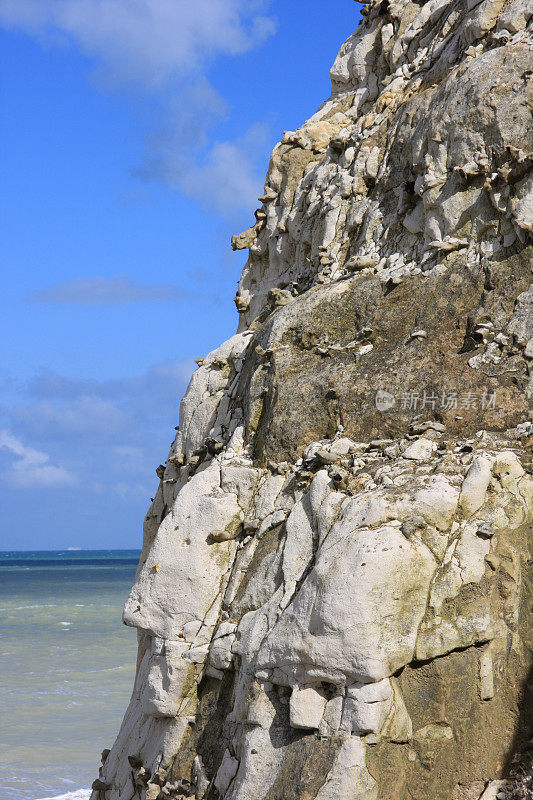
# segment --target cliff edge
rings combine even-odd
[[[533,452],[533,124],[533,7],[525,0],[381,0],[364,5],[361,25],[343,45],[331,71],[333,93],[315,115],[296,131],[286,132],[274,150],[254,226],[232,239],[234,249],[250,249],[235,302],[241,318],[237,334],[200,361],[180,407],[179,427],[145,523],[142,557],[123,620],[139,631],[138,667],[133,695],[115,745],[105,753],[92,800],[156,800],[186,797],[210,800],[485,800],[519,792],[507,780],[512,758],[531,737],[532,600]]]

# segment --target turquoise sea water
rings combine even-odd
[[[88,797],[87,789],[97,775],[101,750],[112,745],[132,690],[136,653],[136,633],[121,624],[121,609],[133,582],[139,551],[62,551],[58,552],[0,552],[0,800],[37,800],[61,797],[76,800]]]

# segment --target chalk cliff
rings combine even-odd
[[[250,250],[235,302],[241,318],[237,335],[201,360],[181,404],[179,427],[145,523],[142,557],[123,620],[139,631],[138,670],[132,698],[115,745],[105,753],[92,799],[119,800],[190,797],[223,800],[461,800],[513,796],[505,771],[528,738],[528,681],[532,660],[531,608],[533,587],[527,543],[533,531],[532,445],[533,345],[532,233],[533,229],[533,8],[527,0],[380,0],[364,5],[362,23],[342,47],[332,69],[332,94],[317,113],[296,131],[287,132],[274,150],[254,226],[233,239],[233,248]]]

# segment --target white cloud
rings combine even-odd
[[[0,430],[0,449],[5,449],[15,458],[7,469],[3,471],[3,476],[7,483],[16,488],[56,488],[75,485],[76,481],[75,476],[64,468],[50,464],[50,458],[48,454],[27,446],[20,440],[5,430]]]
[[[265,178],[258,172],[255,155],[262,150],[267,138],[266,128],[260,124],[252,127],[245,136],[235,141],[216,141],[209,147],[198,150],[191,136],[191,146],[183,148],[183,143],[188,139],[179,120],[175,129],[169,128],[149,138],[143,166],[136,173],[146,181],[157,180],[181,191],[205,205],[213,206],[226,217],[241,208],[254,209]],[[207,138],[206,123],[204,118],[204,130],[197,131],[197,139],[201,140]],[[198,114],[197,119],[203,118]]]
[[[257,175],[252,158],[236,143],[220,142],[213,145],[209,152],[205,162],[181,173],[178,184],[188,196],[215,206],[224,214],[229,214],[239,208],[244,207],[254,208],[261,189],[261,178]]]
[[[33,302],[47,304],[115,305],[127,303],[150,302],[174,302],[189,298],[191,294],[171,284],[147,285],[141,285],[126,277],[107,278],[103,277],[93,277],[73,280],[39,290],[33,293],[30,298]]]
[[[271,0],[3,0],[0,10],[0,24],[53,42],[59,39],[71,42],[92,59],[100,86],[133,88],[151,95],[157,107],[152,109],[152,133],[146,137],[146,151],[142,163],[133,173],[146,180],[161,182],[229,215],[254,203],[263,185],[256,164],[259,148],[253,143],[254,128],[242,139],[234,141],[211,141],[212,128],[228,114],[227,104],[208,81],[209,67],[220,56],[237,56],[263,43],[275,31],[276,21],[266,14]]]
[[[28,405],[15,406],[12,410],[11,418],[33,436],[67,439],[77,436],[103,437],[114,436],[126,430],[132,422],[131,416],[116,405],[95,395],[83,395],[68,401],[59,401],[44,400]]]
[[[0,9],[0,20],[6,27],[19,28],[31,34],[59,32],[67,36],[87,54],[96,58],[104,67],[107,80],[118,83],[140,83],[151,89],[160,87],[175,77],[204,72],[207,62],[221,55],[236,55],[245,52],[263,41],[274,32],[275,22],[263,13],[267,3],[250,0],[4,0]]]
[[[119,378],[100,381],[92,379],[69,378],[49,370],[43,371],[28,384],[29,394],[42,400],[47,399],[71,401],[82,397],[93,396],[108,400],[126,401],[137,405],[142,403],[142,412],[145,412],[144,400],[161,409],[162,401],[174,407],[181,397],[196,366],[194,359],[174,359],[151,365],[144,374],[127,378]]]
[[[103,380],[69,378],[50,371],[43,372],[27,384],[20,401],[0,409],[3,419],[2,426],[11,430],[14,436],[8,440],[11,456],[16,436],[21,448],[23,442],[30,441],[36,444],[34,465],[48,467],[40,477],[61,480],[62,474],[50,469],[50,461],[68,466],[75,463],[75,472],[83,475],[83,491],[96,490],[97,485],[113,485],[118,481],[137,486],[144,485],[145,494],[152,490],[156,478],[154,469],[168,454],[173,428],[178,419],[179,403],[195,365],[191,359],[163,362],[153,365],[143,374],[134,377]],[[20,468],[17,475],[22,481]],[[4,449],[4,462],[8,453]]]

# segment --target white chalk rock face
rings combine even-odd
[[[313,729],[318,729],[325,711],[327,699],[324,693],[312,687],[302,688],[295,687],[292,692],[290,702],[290,723],[292,728]]]
[[[369,734],[379,734],[387,717],[391,710],[393,703],[393,692],[389,678],[375,683],[365,684],[358,683],[348,687],[341,728],[351,733],[360,735]]]
[[[124,610],[124,622],[166,639],[174,639],[183,634],[184,625],[192,621],[204,619],[220,592],[222,579],[229,566],[231,544],[227,541],[211,541],[211,535],[234,531],[242,523],[243,513],[235,494],[222,491],[220,484],[220,465],[215,462],[196,474],[183,486],[172,508],[160,525],[146,561],[141,567],[134,586]],[[176,586],[181,588],[176,594]]]
[[[221,764],[216,775],[214,783],[215,786],[222,796],[227,792],[227,791],[238,770],[239,763],[237,759],[233,758],[228,750],[226,750]]]
[[[378,787],[366,767],[365,759],[366,753],[365,745],[356,737],[350,737],[343,744],[325,783],[316,796],[316,800],[353,800],[378,800]]]
[[[459,502],[465,516],[469,517],[479,510],[483,504],[485,499],[487,490],[492,476],[492,465],[491,460],[484,456],[480,456],[475,458],[467,474],[463,484]]]
[[[182,657],[188,649],[187,643],[159,639],[153,637],[151,651],[144,657],[148,659],[147,676],[142,701],[143,711],[148,715],[159,717],[176,717],[180,710],[183,694],[193,677],[193,672],[191,663]]]
[[[533,531],[532,424],[533,378],[532,195],[533,145],[530,88],[533,12],[526,0],[372,0],[363,6],[361,24],[342,46],[331,70],[332,94],[313,117],[275,146],[253,226],[231,240],[233,248],[250,250],[237,291],[238,333],[201,359],[180,406],[179,425],[144,524],[142,557],[122,620],[138,630],[138,667],[131,700],[115,744],[104,756],[91,800],[379,800],[459,800],[493,792],[515,745],[524,738],[520,703],[530,668],[528,537]]]
[[[384,526],[374,529],[356,528],[348,506],[317,553],[315,564],[295,597],[263,644],[258,657],[258,668],[279,668],[297,681],[304,677],[344,684],[360,681],[378,681],[389,676],[413,659],[418,627],[425,613],[429,586],[436,567],[434,558],[425,546],[410,543],[398,527]]]

